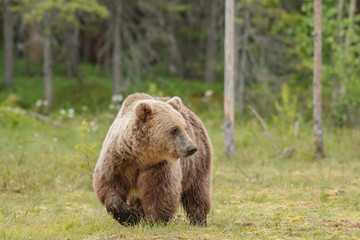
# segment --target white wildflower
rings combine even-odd
[[[44,106],[48,106],[49,104],[48,100],[44,100],[43,103]]]
[[[89,126],[91,127],[96,125],[96,122],[94,121],[90,121]]]
[[[123,98],[124,97],[120,94],[115,94],[117,95],[113,95],[112,98],[112,102],[116,103],[117,102],[122,102]]]
[[[61,109],[60,112],[61,115],[65,115],[66,113],[65,109]]]
[[[58,140],[55,136],[53,139],[53,142],[57,142]]]
[[[213,90],[210,89],[205,92],[205,97],[207,97],[207,98],[212,96],[213,94]]]
[[[43,103],[44,102],[40,99],[38,99],[35,104],[35,105],[37,108],[41,107],[41,106]]]
[[[115,106],[112,102],[109,106],[109,107],[112,111],[115,107]]]
[[[95,131],[99,128],[95,121],[90,121],[89,125],[92,131]]]
[[[82,111],[87,111],[88,109],[89,108],[85,105],[82,106]]]
[[[69,108],[71,109],[68,109],[68,114],[69,118],[73,118],[74,116],[75,110],[73,108]]]

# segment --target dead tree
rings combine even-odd
[[[234,89],[235,55],[235,43],[234,39],[235,35],[234,33],[235,27],[235,22],[234,11],[235,7],[234,0],[226,0],[225,5],[225,39],[224,43],[225,53],[225,71],[224,76],[225,80],[224,93],[224,113],[225,135],[225,149],[227,155],[235,155],[236,152],[234,138]]]

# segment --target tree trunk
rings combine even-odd
[[[45,33],[43,37],[43,66],[44,82],[45,98],[48,102],[48,106],[51,107],[53,100],[53,61],[52,56],[51,35],[51,31],[48,23],[48,19],[44,20],[46,26],[44,31]]]
[[[29,35],[29,42],[28,46],[24,47],[26,48],[25,55],[25,74],[29,77],[33,75],[31,68],[32,63],[37,62],[39,62],[41,58],[41,54],[40,43],[39,45],[40,39],[39,34],[37,28],[37,24],[33,23],[28,26]]]
[[[225,39],[224,43],[225,57],[225,71],[224,76],[225,80],[224,93],[224,112],[225,134],[225,149],[227,155],[235,155],[236,151],[235,149],[234,134],[234,87],[235,55],[234,28],[235,22],[234,11],[235,7],[234,0],[226,0],[225,5]]]
[[[80,74],[79,69],[79,47],[78,49],[79,43],[79,30],[78,28],[74,26],[74,27],[66,31],[66,40],[67,44],[66,48],[67,52],[66,66],[67,74],[68,78],[77,78],[79,82],[83,83],[83,79]]]
[[[83,62],[84,62],[88,63],[90,60],[90,34],[85,31],[83,33],[83,37],[82,41],[83,45],[82,58]]]
[[[4,62],[3,77],[4,85],[7,87],[12,88],[13,86],[13,74],[14,70],[13,70],[14,48],[14,40],[13,17],[10,11],[9,12],[10,1],[4,1],[3,4],[3,18],[4,40]]]
[[[205,82],[211,84],[215,83],[215,78],[216,50],[216,35],[217,37],[216,21],[217,15],[216,17],[217,9],[217,0],[212,0],[211,2],[210,9],[209,22],[209,26],[206,26],[207,30],[207,35],[206,56],[206,61],[205,78]]]
[[[338,0],[338,9],[337,20],[339,25],[338,26],[338,33],[339,37],[341,43],[342,42],[344,34],[343,17],[344,0]]]
[[[345,56],[348,57],[349,53],[350,39],[353,32],[353,25],[355,12],[356,6],[356,0],[350,0],[349,13],[349,25],[346,33],[345,44]]]
[[[39,33],[37,27],[38,26],[34,23],[29,26],[30,36],[30,40],[28,50],[28,60],[30,63],[37,62],[40,60],[41,56],[39,46]]]
[[[343,45],[344,39],[344,33],[343,16],[344,4],[344,0],[338,0],[338,10],[337,14],[338,30],[338,41],[339,45]],[[332,91],[332,104],[335,105],[338,100],[339,96],[341,96],[342,92],[345,88],[344,85],[345,87],[344,79],[338,79],[333,74],[332,78],[333,82]],[[331,60],[332,64],[333,66],[333,60],[332,62]]]
[[[168,49],[169,54],[168,59],[168,64],[170,73],[175,74],[176,74],[181,78],[183,78],[185,74],[184,73],[184,66],[182,54],[179,50],[180,50],[179,42],[178,41],[176,36],[176,32],[177,30],[173,19],[170,17],[168,25],[168,41],[169,47],[168,45],[169,51]]]
[[[321,14],[321,0],[314,0],[315,21],[314,38],[314,67],[313,90],[313,101],[314,107],[313,111],[314,125],[315,147],[315,154],[316,158],[321,158],[325,157],[323,144],[322,121],[322,90],[321,81],[322,49],[322,37]]]
[[[240,66],[239,88],[239,107],[240,113],[244,113],[245,102],[245,98],[246,90],[245,88],[246,78],[249,74],[247,68],[247,51],[250,34],[251,27],[250,22],[250,12],[247,8],[245,12],[243,39],[242,42],[242,52]]]
[[[114,25],[113,38],[114,42],[113,57],[113,95],[119,94],[120,92],[120,88],[122,80],[121,61],[121,31],[120,33],[121,27],[121,0],[114,0],[114,2],[115,6],[113,20],[114,18]]]

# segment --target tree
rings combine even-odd
[[[53,60],[52,56],[51,31],[49,19],[49,16],[45,16],[47,17],[44,17],[44,23],[45,29],[44,27],[43,44],[43,70],[44,86],[45,100],[47,100],[48,104],[48,106],[51,106],[53,101]]]
[[[234,129],[234,89],[235,55],[235,44],[234,40],[235,38],[234,34],[235,20],[234,14],[235,8],[234,0],[226,0],[225,5],[225,39],[224,43],[225,59],[225,71],[224,76],[225,80],[224,93],[224,112],[225,134],[225,149],[227,155],[235,155]]]
[[[322,124],[322,88],[321,81],[322,49],[322,35],[321,12],[321,0],[314,0],[314,14],[315,12],[314,21],[315,21],[314,28],[314,65],[313,88],[313,116],[314,124],[315,146],[315,154],[316,158],[323,158],[325,154],[324,153],[323,141]]]
[[[245,103],[245,97],[246,91],[245,87],[246,79],[247,78],[249,74],[247,68],[248,70],[248,64],[247,56],[249,40],[251,28],[250,10],[246,7],[244,14],[243,35],[242,33],[241,48],[242,51],[240,63],[239,85],[239,109],[240,113],[244,113]]]
[[[346,35],[345,42],[345,56],[348,57],[349,53],[350,38],[352,33],[353,33],[353,26],[354,18],[356,7],[356,0],[350,0],[349,13],[349,24]]]
[[[14,24],[14,19],[12,14],[9,9],[11,2],[11,1],[7,0],[3,1],[3,10],[4,8],[3,17],[4,41],[4,69],[3,73],[4,85],[7,87],[12,88],[13,86],[13,69],[14,47],[14,28],[13,30]]]
[[[84,81],[79,71],[79,37],[80,31],[78,27],[76,26],[72,26],[65,30],[65,34],[64,35],[66,38],[65,42],[67,54],[66,52],[66,68],[67,76],[70,78],[77,78],[80,83],[83,83]]]
[[[113,14],[113,22],[114,26],[113,35],[113,84],[113,95],[119,94],[120,93],[120,89],[122,77],[121,66],[121,37],[120,33],[121,25],[121,11],[122,11],[121,7],[122,7],[121,0],[114,0],[114,5],[115,3]]]
[[[215,74],[216,54],[216,45],[217,31],[216,27],[217,11],[217,0],[212,0],[210,6],[210,13],[208,16],[209,26],[206,26],[207,31],[206,32],[207,36],[206,49],[206,57],[205,78],[205,82],[207,83],[211,83],[211,84],[215,82]]]

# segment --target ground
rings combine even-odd
[[[214,147],[214,163],[212,208],[208,221],[209,228],[190,227],[182,208],[167,226],[150,226],[142,224],[132,227],[124,227],[112,219],[98,201],[91,187],[91,171],[104,137],[115,113],[97,115],[76,112],[74,117],[62,119],[61,126],[54,126],[53,121],[45,122],[28,117],[20,117],[2,110],[2,117],[6,116],[6,122],[2,122],[0,138],[0,239],[360,239],[360,144],[360,136],[359,129],[334,129],[325,127],[325,148],[327,156],[324,160],[313,160],[313,138],[311,126],[302,123],[297,137],[288,131],[270,124],[269,128],[279,146],[285,148],[291,145],[295,145],[295,152],[288,158],[279,158],[256,118],[237,125],[236,132],[237,156],[230,158],[226,157],[223,150],[223,131],[221,127],[221,117],[217,121],[204,115],[203,120],[207,128]]]

